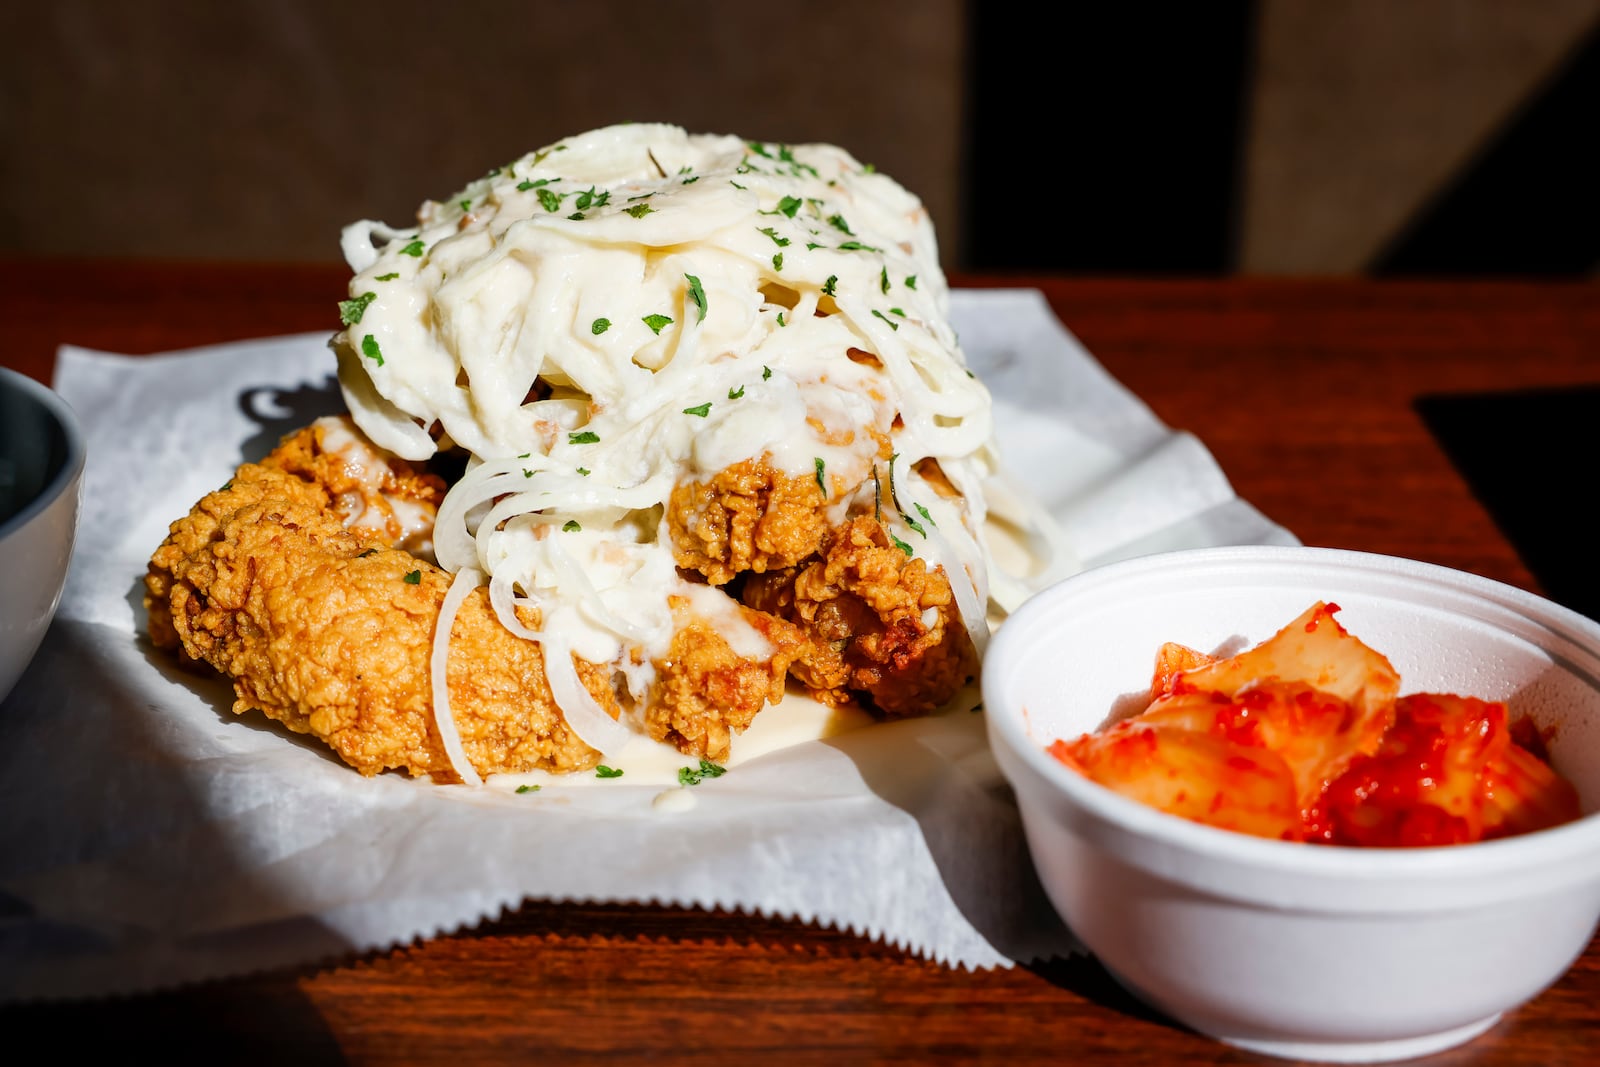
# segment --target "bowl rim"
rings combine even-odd
[[[1393,555],[1309,546],[1251,545],[1191,549],[1141,556],[1095,567],[1064,579],[1030,597],[999,628],[985,658],[983,695],[990,742],[1003,769],[1017,786],[1010,763],[1015,760],[1089,814],[1107,824],[1177,850],[1283,874],[1308,874],[1359,881],[1412,877],[1451,877],[1501,868],[1524,870],[1585,854],[1600,857],[1600,812],[1589,812],[1573,822],[1531,833],[1462,845],[1403,848],[1368,848],[1279,841],[1212,827],[1157,810],[1093,782],[1056,760],[1029,734],[1022,710],[1003,699],[1005,670],[1022,633],[1039,614],[1084,590],[1159,570],[1252,565],[1282,568],[1314,560],[1322,564],[1448,584],[1478,600],[1523,613],[1533,612],[1569,632],[1578,630],[1600,656],[1600,623],[1528,591],[1467,572]]]
[[[85,466],[86,454],[85,438],[75,412],[57,392],[29,376],[5,367],[0,367],[0,389],[16,392],[34,403],[51,416],[62,429],[66,445],[66,460],[39,493],[14,514],[0,521],[0,543],[23,528],[38,515],[46,510],[78,480]]]

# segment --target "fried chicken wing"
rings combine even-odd
[[[304,430],[262,464],[244,464],[228,485],[204,498],[187,517],[178,521],[150,563],[146,601],[153,641],[217,668],[234,682],[236,714],[256,708],[295,731],[316,736],[364,774],[395,768],[446,779],[454,777],[433,718],[429,660],[435,627],[451,577],[438,568],[386,543],[386,535],[361,526],[347,529],[331,490],[317,476],[337,469],[307,454]],[[600,757],[570,730],[550,693],[540,646],[507,632],[480,588],[465,600],[451,627],[448,681],[454,720],[469,759],[480,774],[541,768],[560,771],[592,767]],[[577,660],[580,680],[611,715],[620,713],[608,670]]]
[[[675,560],[680,567],[700,573],[713,585],[722,585],[744,571],[764,572],[794,566],[817,552],[829,528],[825,510],[828,502],[813,477],[796,478],[782,473],[764,457],[731,465],[705,481],[686,481],[673,488],[667,513]]]
[[[883,524],[870,516],[860,516],[826,535],[818,558],[799,567],[748,577],[740,593],[746,605],[798,624],[809,640],[791,670],[816,699],[840,705],[863,693],[877,712],[890,718],[924,714],[939,707],[977,672],[977,656],[959,615],[947,576],[895,546]]]

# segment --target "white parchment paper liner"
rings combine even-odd
[[[324,750],[256,716],[234,717],[228,686],[177,671],[143,639],[142,574],[169,523],[282,435],[340,407],[324,335],[261,340],[136,359],[63,347],[54,384],[82,418],[90,442],[82,523],[63,604],[38,656],[0,711],[0,999],[30,999],[148,990],[387,947],[471,925],[528,899],[645,902],[734,909],[836,925],[956,966],[1004,966],[1072,951],[1073,944],[1035,883],[1013,800],[986,747],[982,714],[960,708],[930,719],[878,726],[771,754],[695,787],[693,809],[666,815],[649,803],[660,787],[615,781],[521,795],[354,774]],[[972,367],[992,388],[1006,466],[1064,523],[1083,567],[1159,550],[1230,543],[1294,543],[1293,537],[1237,498],[1203,445],[1163,426],[1064,330],[1038,292],[957,291],[953,314]]]

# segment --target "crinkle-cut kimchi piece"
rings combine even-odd
[[[1057,759],[1105,787],[1156,809],[1210,826],[1273,839],[1301,840],[1302,824],[1294,777],[1284,760],[1272,752],[1209,733],[1130,720],[1099,734],[1085,735],[1072,742],[1057,740],[1049,750]]]

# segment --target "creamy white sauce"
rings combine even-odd
[[[981,647],[988,590],[981,482],[995,469],[989,395],[968,371],[947,317],[947,292],[927,211],[913,195],[835,146],[759,144],[643,123],[605,128],[565,140],[503,166],[443,201],[424,203],[414,231],[364,221],[347,229],[343,246],[354,270],[350,295],[367,301],[360,321],[335,338],[341,383],[355,421],[375,443],[407,459],[424,460],[440,447],[425,427],[472,454],[469,470],[441,506],[433,543],[441,567],[480,570],[501,590],[495,609],[538,608],[543,631],[586,660],[616,665],[637,697],[649,683],[634,661],[664,655],[675,625],[667,600],[686,591],[662,532],[661,511],[674,486],[761,456],[794,478],[822,473],[834,522],[876,495],[895,535],[951,577],[966,625]],[[771,652],[720,592],[699,586],[688,595],[743,656]],[[619,736],[579,714],[556,694],[579,736],[614,760]],[[965,498],[945,501],[910,471],[914,462],[933,456]],[[869,426],[892,440],[897,493],[871,480],[889,476]],[[529,394],[540,377],[557,391],[548,401]]]

